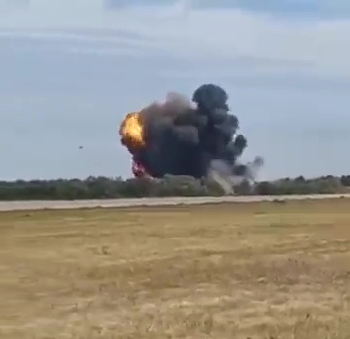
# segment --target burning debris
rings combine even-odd
[[[204,84],[195,91],[191,101],[177,93],[169,93],[164,103],[154,103],[138,112],[128,113],[121,125],[119,132],[122,144],[129,150],[133,158],[133,174],[137,177],[147,176],[161,178],[168,174],[191,176],[197,178],[210,177],[219,182],[225,182],[225,186],[232,188],[243,180],[254,181],[257,171],[263,164],[263,159],[259,156],[251,163],[244,165],[237,162],[247,145],[247,139],[242,135],[236,135],[239,125],[238,118],[229,112],[229,108],[227,104],[228,94],[220,87],[213,84]]]

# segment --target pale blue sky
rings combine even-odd
[[[0,179],[74,177],[84,177],[89,175],[130,176],[130,155],[119,144],[118,127],[124,115],[129,111],[137,110],[154,100],[162,100],[168,91],[177,91],[189,96],[202,83],[213,82],[222,86],[229,93],[232,110],[240,118],[241,132],[248,137],[249,147],[242,158],[249,161],[256,155],[264,155],[266,163],[260,178],[274,178],[284,176],[334,174],[350,174],[350,160],[347,153],[350,142],[350,22],[350,0],[209,0],[176,1],[166,0],[49,0],[0,0],[0,150],[2,158],[0,172]]]

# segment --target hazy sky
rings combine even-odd
[[[1,179],[73,177],[84,177],[89,175],[130,176],[130,155],[119,144],[118,127],[124,115],[129,111],[138,110],[154,100],[162,100],[168,91],[177,91],[189,96],[202,83],[214,82],[222,86],[229,93],[232,110],[240,119],[241,132],[247,136],[249,145],[243,158],[248,161],[256,155],[264,155],[266,163],[261,178],[272,178],[284,176],[334,174],[350,174],[350,158],[346,155],[350,144],[350,0],[204,0],[182,1],[160,0],[0,0],[0,125]]]

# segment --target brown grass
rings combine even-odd
[[[350,201],[346,199],[329,201],[311,201],[279,203],[240,204],[99,210],[53,211],[0,213],[0,338],[9,339],[36,338],[119,339],[215,338],[219,339],[238,338],[350,339]]]

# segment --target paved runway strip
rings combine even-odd
[[[0,202],[0,211],[16,211],[33,210],[56,209],[102,208],[115,208],[122,207],[145,206],[169,206],[182,204],[185,205],[195,205],[211,203],[237,202],[242,203],[283,200],[330,199],[345,198],[350,198],[350,194],[324,194],[322,195],[298,195],[276,196],[262,196],[212,197],[179,197],[157,198],[145,198],[123,199],[89,200],[59,201],[8,201]]]

